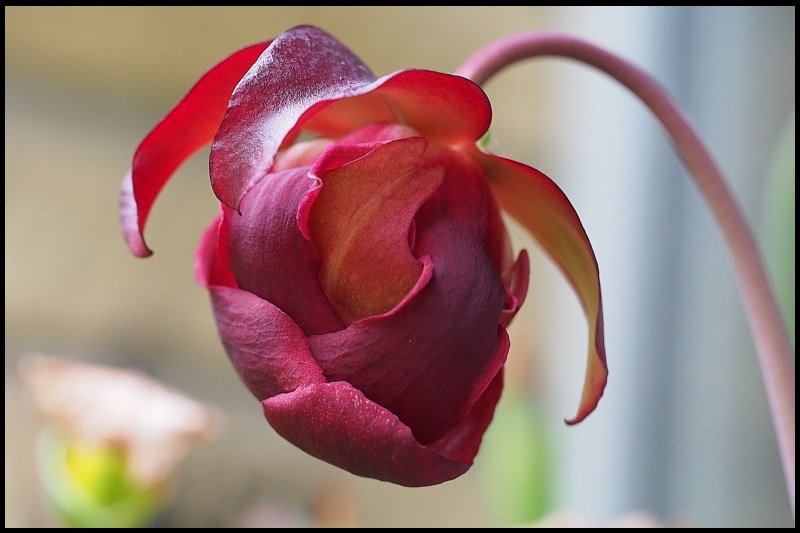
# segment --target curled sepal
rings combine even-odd
[[[124,237],[132,253],[141,257],[152,255],[143,238],[144,227],[155,199],[173,174],[182,163],[204,146],[210,143],[218,129],[227,108],[229,99],[237,83],[269,43],[265,42],[242,49],[220,62],[205,74],[178,104],[144,139],[135,152],[131,169],[126,175],[122,184],[119,203],[120,220]]]
[[[476,153],[476,157],[486,174],[493,192],[501,208],[522,224],[541,245],[559,267],[576,292],[588,322],[588,362],[582,395],[577,414],[566,422],[571,425],[580,422],[594,410],[605,388],[608,374],[605,353],[602,306],[598,266],[593,250],[578,216],[568,199],[553,181],[543,174],[523,164],[489,154]]]

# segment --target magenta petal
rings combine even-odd
[[[506,303],[500,318],[500,324],[507,327],[521,307],[524,302],[527,295],[529,284],[529,258],[526,250],[522,250],[517,261],[513,265],[505,274],[503,281],[506,289]]]
[[[436,441],[428,444],[429,447],[449,458],[471,465],[479,449],[483,436],[493,417],[496,406],[501,396],[503,388],[503,368],[501,368],[490,384],[472,408],[468,417],[443,437]],[[507,335],[504,335],[506,343],[510,345]]]
[[[452,460],[419,443],[408,428],[389,411],[366,398],[361,392],[344,382],[309,385],[265,400],[262,404],[265,416],[274,429],[283,437],[313,456],[358,475],[390,482],[405,486],[425,486],[437,484],[456,478],[466,472],[469,466],[459,461]]]
[[[238,51],[216,65],[204,75],[181,101],[143,140],[135,153],[131,170],[124,178],[120,192],[119,209],[123,235],[131,251],[137,256],[146,257],[152,253],[145,243],[143,235],[145,225],[155,199],[177,168],[188,158],[212,140],[222,120],[234,87],[269,43],[265,42]]]
[[[280,147],[302,127],[330,138],[338,138],[368,124],[381,123],[400,123],[417,130],[421,136],[445,145],[476,142],[486,131],[491,119],[491,109],[487,96],[478,85],[462,77],[416,69],[402,70],[377,79],[363,62],[341,43],[319,28],[300,26],[286,32],[274,40],[243,78],[231,97],[230,106],[212,145],[210,163],[212,186],[218,198],[232,209],[239,210],[239,203],[248,190],[271,170]]]
[[[298,326],[286,315],[272,304],[246,291],[225,287],[210,287],[212,304],[220,336],[227,353],[242,380],[253,394],[260,400],[312,384],[326,381],[321,369],[312,356],[304,335]]]
[[[311,243],[303,236],[297,223],[298,207],[309,190],[317,186],[317,181],[309,177],[307,168],[299,168],[273,174],[256,185],[243,200],[241,216],[224,206],[229,242],[230,268],[240,287],[253,293],[270,302],[292,317],[305,334],[317,334],[340,330],[344,325],[333,309],[321,286],[319,278],[319,256]]]
[[[467,417],[474,404],[505,362],[508,347],[497,325],[507,297],[496,266],[484,244],[487,231],[486,204],[493,201],[484,177],[471,161],[454,158],[443,162],[446,170],[444,183],[417,212],[415,254],[430,271],[424,273],[407,298],[390,312],[354,322],[346,330],[309,337],[311,349],[330,381],[347,381],[365,393],[367,397],[390,410],[412,429],[416,438],[426,444],[440,438]]]
[[[319,178],[321,186],[308,207],[301,206],[297,221],[302,230],[307,224],[307,233],[321,259],[319,277],[330,302],[347,325],[362,318],[386,312],[396,306],[416,283],[423,269],[421,262],[413,256],[409,243],[412,220],[420,206],[441,183],[445,169],[438,166],[419,167],[428,143],[421,137],[411,137],[380,144],[357,145],[357,148],[371,148],[366,154],[351,154],[353,146],[332,145],[312,167],[310,175]]]
[[[229,108],[213,142],[210,160],[210,170],[213,189],[219,199],[233,209],[238,210],[240,201],[246,192],[271,169],[279,148],[302,114],[315,103],[328,98],[334,99],[375,80],[375,76],[350,50],[321,29],[309,26],[299,26],[287,31],[274,40],[243,78],[231,97]]]
[[[479,86],[464,78],[443,73],[417,69],[405,69],[386,75],[373,83],[329,104],[319,105],[305,120],[303,126],[314,132],[327,137],[340,137],[370,124],[391,123],[403,124],[417,131],[419,135],[439,144],[453,146],[474,143],[486,133],[491,121],[491,107],[487,96]]]
[[[195,267],[194,272],[196,281],[203,287],[222,286],[234,288],[239,288],[237,283],[230,270],[228,255],[228,248],[227,227],[221,214],[211,223],[204,233],[196,251]]]

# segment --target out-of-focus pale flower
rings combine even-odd
[[[216,408],[200,403],[138,371],[87,363],[60,357],[29,354],[20,360],[19,371],[45,424],[39,448],[40,473],[48,495],[68,526],[119,527],[144,525],[166,500],[176,466],[193,445],[211,438],[220,430],[223,416]]]

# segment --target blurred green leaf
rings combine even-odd
[[[771,166],[766,191],[765,217],[761,233],[765,256],[766,267],[787,328],[793,349],[795,348],[795,114],[792,112],[779,143],[776,147]]]
[[[541,518],[552,510],[552,479],[549,464],[553,460],[542,417],[533,401],[516,390],[508,389],[500,400],[490,429],[484,437],[478,462],[492,519],[496,523],[503,526],[529,524]]]

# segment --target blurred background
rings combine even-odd
[[[218,207],[208,184],[206,150],[184,164],[160,197],[147,228],[153,257],[140,261],[127,252],[117,223],[118,188],[139,142],[208,68],[240,47],[270,39],[298,24],[318,24],[351,48],[379,76],[407,66],[451,72],[480,47],[509,33],[547,29],[568,31],[629,59],[658,79],[686,113],[718,161],[757,234],[794,340],[794,183],[795,7],[495,7],[5,7],[5,526],[38,527],[50,524],[36,472],[34,449],[40,422],[16,371],[19,358],[32,351],[140,370],[226,412],[226,432],[194,449],[179,467],[176,494],[157,521],[164,527],[245,527],[299,525],[375,527],[464,527],[525,524],[550,517],[604,524],[642,515],[661,524],[712,527],[794,527],[764,389],[727,249],[700,195],[649,111],[613,80],[576,62],[547,58],[517,63],[484,85],[494,107],[492,133],[503,154],[538,168],[559,183],[581,216],[600,263],[610,380],[596,413],[574,428],[563,423],[577,408],[585,365],[586,325],[575,298],[564,279],[528,239],[514,228],[515,244],[532,252],[532,280],[527,303],[512,325],[507,389],[471,471],[440,486],[410,489],[350,475],[304,454],[277,436],[229,364],[218,339],[206,292],[193,282],[193,249]]]

